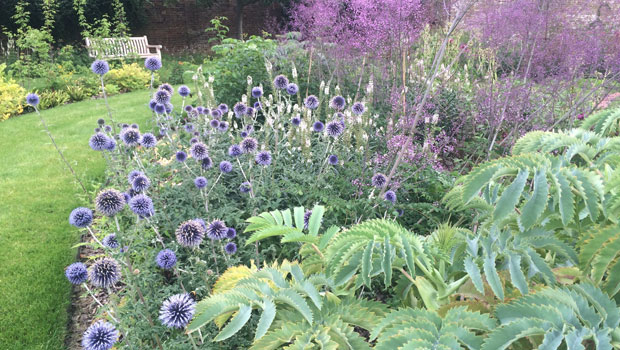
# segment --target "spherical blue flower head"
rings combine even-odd
[[[140,132],[136,129],[131,128],[127,128],[121,131],[121,138],[124,144],[128,146],[137,146],[139,143],[141,137]]]
[[[286,89],[289,83],[289,82],[288,78],[283,75],[279,75],[277,76],[276,76],[273,83],[277,89]]]
[[[104,215],[109,216],[113,216],[120,212],[124,207],[125,203],[125,199],[122,193],[114,189],[105,189],[98,194],[95,200],[95,206],[96,210]]]
[[[272,157],[269,151],[261,151],[255,156],[255,160],[257,164],[264,166],[266,166],[270,165],[272,161]]]
[[[118,248],[120,244],[116,238],[116,234],[112,233],[114,234],[109,234],[103,238],[105,239],[102,240],[102,244],[106,247],[113,249],[114,249]]]
[[[99,118],[97,121],[97,123],[100,127],[101,126],[105,124],[105,120],[103,118]]]
[[[107,134],[108,133],[112,132],[113,129],[112,128],[110,125],[106,125],[104,126],[104,130]]]
[[[110,323],[100,320],[90,326],[83,335],[82,341],[81,343],[84,350],[108,350],[112,348],[119,338],[119,333],[114,326]]]
[[[330,107],[336,110],[343,110],[346,105],[346,100],[341,96],[336,96],[334,97],[333,97],[330,103]]]
[[[101,128],[97,127],[98,128],[94,128],[94,132],[97,133],[101,132]]]
[[[196,304],[189,294],[176,294],[165,300],[160,310],[159,319],[164,325],[170,328],[184,328],[191,320],[194,314]]]
[[[301,123],[301,118],[298,116],[296,116],[291,119],[291,124],[296,127],[300,125]]]
[[[204,143],[200,142],[198,142],[191,145],[190,149],[190,153],[193,158],[197,160],[202,160],[208,157],[208,151],[207,147]]]
[[[244,138],[248,137],[249,136],[248,132],[244,131],[243,130],[240,134],[241,137]]]
[[[343,124],[339,121],[332,121],[326,124],[326,131],[327,135],[332,136],[330,137],[336,138],[341,135],[344,131]]]
[[[125,123],[124,123],[121,125],[122,129],[125,129],[129,127],[129,124]]]
[[[140,193],[138,192],[136,192],[133,188],[129,188],[126,192],[129,196],[129,198],[131,198]],[[127,200],[126,202],[128,202]]]
[[[145,174],[138,170],[132,170],[128,175],[128,182],[131,186],[135,178],[141,175],[143,175]]]
[[[109,141],[106,147],[106,150],[110,151],[114,151],[116,147],[116,142],[113,138],[109,138]]]
[[[150,57],[145,59],[145,66],[148,70],[155,71],[161,69],[162,65],[162,63],[160,59],[156,57]]]
[[[219,220],[215,220],[210,223],[207,227],[206,233],[208,238],[212,240],[219,240],[225,238],[227,233],[228,229],[223,221]]]
[[[313,125],[313,130],[316,132],[321,132],[323,131],[325,127],[323,123],[320,121],[316,121]]]
[[[207,115],[207,116],[211,114],[211,110],[208,108],[204,108],[202,114]]]
[[[197,218],[193,220],[197,221],[200,224],[205,231],[206,233],[207,227],[206,222],[201,218]]]
[[[88,273],[86,265],[80,262],[76,262],[68,266],[65,270],[65,275],[71,284],[78,285],[86,281],[88,277]]]
[[[232,164],[228,161],[223,161],[219,163],[219,168],[222,173],[229,173],[231,172],[233,168]]]
[[[222,117],[222,111],[219,109],[213,109],[211,112],[211,116],[217,119]]]
[[[351,109],[353,114],[357,115],[361,115],[364,113],[365,109],[364,105],[360,102],[356,102],[352,105]]]
[[[228,113],[229,109],[228,105],[223,103],[221,104],[216,108],[219,109],[222,114],[227,113]]]
[[[396,210],[397,212],[398,217],[402,217],[404,214],[404,210],[399,208],[399,209]]]
[[[100,132],[98,132],[91,136],[89,140],[89,145],[93,150],[97,151],[101,151],[106,150],[110,141],[110,138],[106,135]]]
[[[246,111],[246,115],[251,116],[253,116],[255,111],[253,107],[247,107]]]
[[[250,182],[243,182],[240,186],[239,191],[242,193],[248,193],[250,192],[252,187]]]
[[[227,131],[229,126],[227,122],[225,121],[220,121],[220,123],[218,127],[218,131],[222,132],[226,132]]]
[[[186,132],[190,133],[194,131],[194,125],[190,123],[188,123],[184,125],[184,128]]]
[[[309,224],[309,220],[312,214],[312,212],[311,210],[307,210],[304,214],[304,229],[307,229]]]
[[[377,173],[372,177],[371,182],[374,187],[380,188],[384,186],[387,181],[387,177],[383,174],[381,173]]]
[[[243,152],[240,146],[235,144],[234,144],[230,146],[228,150],[228,155],[232,157],[237,157],[244,153]]]
[[[240,102],[239,102],[234,105],[233,110],[236,117],[239,118],[245,114],[246,114],[247,108],[248,107],[244,104]]]
[[[36,106],[39,104],[40,100],[39,96],[35,93],[29,93],[26,97],[26,103],[32,106]]]
[[[159,135],[162,136],[166,135],[166,128],[164,127],[160,127],[159,130]]]
[[[170,114],[171,113],[173,109],[173,105],[170,103],[166,103],[165,105],[165,109],[166,113]],[[170,119],[170,118],[171,117],[167,118]]]
[[[397,198],[395,192],[391,190],[384,192],[384,198],[385,200],[390,202],[393,204],[396,202]]]
[[[212,159],[208,156],[202,160],[201,161],[201,167],[203,170],[207,170],[213,167],[213,163]]]
[[[190,144],[194,144],[199,142],[199,139],[196,137],[192,137],[190,140]]]
[[[165,90],[159,90],[154,94],[154,98],[153,98],[157,103],[165,105],[165,104],[169,102],[171,97],[169,93]]]
[[[164,114],[166,112],[166,108],[164,104],[158,103],[157,103],[154,108],[154,111],[158,114]]]
[[[262,106],[260,102],[258,101],[253,104],[253,108],[257,111],[262,109]]]
[[[151,99],[149,102],[149,108],[154,111],[155,111],[155,108],[157,104],[157,101],[155,99]]]
[[[151,198],[143,194],[138,194],[133,196],[128,203],[129,206],[132,211],[133,212],[141,217],[147,218],[150,217],[154,214],[154,208],[153,203]]]
[[[92,211],[88,208],[82,207],[78,207],[73,210],[70,214],[69,219],[69,223],[74,226],[80,228],[84,228],[90,226],[93,220],[93,215]]]
[[[229,239],[233,239],[235,238],[237,234],[235,229],[231,227],[229,227],[226,233],[226,238]]]
[[[152,148],[156,146],[157,142],[157,140],[155,136],[151,133],[146,133],[142,135],[140,142],[141,145],[146,148]]]
[[[111,258],[104,257],[96,260],[90,268],[89,273],[89,279],[92,284],[97,287],[103,288],[107,288],[113,286],[120,279],[121,275],[120,267],[117,261]]]
[[[187,113],[191,113],[193,110],[194,109],[193,106],[189,105],[186,105],[184,108],[184,109]]]
[[[331,155],[328,157],[328,161],[330,165],[337,165],[339,160],[337,156],[338,155]]]
[[[109,70],[109,66],[107,62],[103,60],[95,60],[91,65],[91,70],[96,74],[102,76],[108,72]]]
[[[123,195],[126,203],[127,201],[127,204],[132,197],[128,192],[124,192],[122,193]]]
[[[130,127],[135,129],[139,129],[139,125],[135,123],[134,123],[130,125]]]
[[[186,97],[190,95],[191,91],[189,87],[185,85],[181,85],[178,89],[178,92],[181,97]]]
[[[243,152],[246,153],[253,153],[257,150],[258,146],[256,139],[250,137],[246,137],[248,138],[245,138],[241,141],[240,146]]]
[[[184,162],[187,158],[187,154],[183,151],[177,151],[175,155],[176,160],[179,162]]]
[[[218,128],[220,124],[220,121],[216,119],[212,119],[209,124],[212,128]]]
[[[251,93],[252,97],[256,98],[260,98],[263,94],[263,91],[261,87],[257,86],[252,88]]]
[[[197,247],[202,241],[206,232],[200,223],[195,220],[189,220],[180,224],[175,233],[177,241],[181,246],[188,247]]]
[[[170,269],[174,267],[176,265],[177,259],[176,255],[172,250],[168,249],[164,249],[159,252],[156,257],[156,262],[159,267],[165,269]]]
[[[163,90],[169,93],[169,95],[173,95],[174,91],[174,89],[171,85],[167,83],[162,83],[158,88],[158,90]]]
[[[319,100],[316,96],[312,95],[310,95],[304,100],[304,104],[306,107],[307,108],[313,110],[319,107]]]
[[[148,189],[151,185],[150,181],[146,176],[141,174],[141,175],[136,176],[132,182],[131,185],[134,191],[139,192],[137,193],[142,192]]]
[[[203,114],[204,112],[204,107],[202,106],[198,106],[197,105],[196,110],[198,113],[199,114]]]
[[[224,248],[226,253],[230,255],[234,254],[237,250],[237,245],[233,242],[228,242],[225,246]]]
[[[201,176],[194,178],[194,183],[197,188],[200,189],[204,188],[207,186],[208,182],[206,178]]]
[[[289,83],[286,88],[286,92],[290,95],[294,95],[298,93],[299,89],[297,84],[293,83]]]

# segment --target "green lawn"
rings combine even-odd
[[[64,268],[76,259],[76,250],[70,248],[78,241],[78,231],[68,224],[68,215],[73,208],[83,205],[92,207],[92,203],[86,203],[81,191],[60,159],[35,113],[30,113],[0,123],[0,349],[63,349],[66,332],[70,287],[64,276]],[[102,179],[105,164],[100,154],[88,148],[88,140],[99,118],[107,118],[104,100],[90,100],[46,110],[42,113],[64,154],[90,190],[95,188],[96,180]],[[146,105],[149,91],[139,91],[110,98],[115,118],[118,122],[139,123],[143,129],[151,114]]]

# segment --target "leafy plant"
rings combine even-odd
[[[4,75],[4,71],[7,65],[3,63],[0,66],[0,112],[0,121],[5,120],[11,117],[23,113],[26,91],[18,84],[14,80],[6,78]]]
[[[40,103],[38,107],[42,110],[55,107],[69,102],[70,98],[69,94],[62,90],[55,90],[53,91],[45,91],[40,94]]]
[[[132,63],[130,64],[124,64],[119,68],[111,69],[109,73],[106,77],[107,83],[117,85],[120,92],[127,92],[146,88],[149,86],[151,78],[151,73],[136,63]]]

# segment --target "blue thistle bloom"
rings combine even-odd
[[[229,227],[226,233],[226,238],[229,239],[233,239],[235,238],[237,234],[235,229],[231,227]]]
[[[353,114],[357,115],[361,115],[364,113],[365,109],[364,105],[360,102],[356,102],[352,105],[351,109]]]
[[[233,242],[228,242],[225,246],[225,252],[230,255],[234,254],[237,250],[237,245]]]
[[[329,164],[333,165],[337,165],[339,160],[337,156],[338,155],[330,155],[328,158],[328,160]]]
[[[189,133],[193,132],[194,130],[194,125],[190,123],[188,123],[184,125],[184,130]]]
[[[105,189],[98,194],[95,200],[95,206],[96,210],[105,215],[110,217],[115,215],[124,209],[125,201],[124,197],[122,193],[114,189]]]
[[[129,124],[125,123],[124,123],[121,125],[122,129],[125,129],[129,127]]]
[[[161,127],[160,126],[159,131],[160,136],[162,136],[166,135],[166,129],[165,127]]]
[[[160,59],[156,57],[150,57],[145,59],[145,66],[148,70],[155,71],[161,69],[162,65],[162,63]]]
[[[397,198],[395,192],[391,190],[389,190],[384,193],[384,200],[391,202],[393,204],[396,202]]]
[[[156,258],[156,262],[159,267],[165,269],[170,269],[172,268],[176,265],[177,259],[176,255],[172,250],[168,249],[163,249],[157,254]]]
[[[115,150],[116,146],[116,142],[113,138],[109,138],[109,141],[107,147],[106,145],[106,150],[111,151]]]
[[[211,114],[211,110],[208,108],[204,108],[202,114],[206,115],[210,115]]]
[[[228,155],[232,157],[237,157],[244,153],[243,152],[240,146],[236,144],[234,144],[230,146],[228,150]]]
[[[380,188],[384,186],[387,181],[387,177],[383,174],[381,173],[377,173],[375,174],[374,174],[371,180],[372,185],[375,187]]]
[[[226,104],[223,103],[218,106],[218,110],[223,114],[228,112],[229,110],[229,108],[227,104]]]
[[[149,108],[153,111],[155,111],[155,108],[157,104],[157,101],[153,99],[152,98],[149,102]]]
[[[193,144],[190,148],[190,153],[194,159],[198,160],[202,160],[208,157],[208,151],[207,147],[204,143],[198,142]]]
[[[239,118],[246,113],[247,109],[246,105],[240,102],[238,102],[238,103],[234,105],[233,110],[236,117]]]
[[[122,193],[123,195],[126,203],[127,201],[127,204],[132,197],[131,194],[128,193],[128,192],[124,192]]]
[[[208,238],[212,240],[219,240],[225,238],[228,228],[226,227],[224,222],[220,220],[213,220],[207,227],[206,233]]]
[[[255,138],[248,137],[246,138],[245,138],[241,141],[240,146],[243,152],[246,153],[253,153],[257,150],[258,144]]]
[[[225,121],[220,121],[220,123],[218,127],[218,131],[223,132],[227,131],[228,129],[228,123]]]
[[[99,118],[97,121],[97,124],[101,126],[105,124],[105,120],[103,118]]]
[[[35,107],[39,104],[40,100],[39,96],[35,93],[30,93],[26,96],[26,100],[27,104],[31,105],[31,106]]]
[[[343,124],[339,121],[332,121],[326,124],[326,133],[330,136],[334,138],[336,138],[341,135],[344,131]]]
[[[193,106],[189,105],[186,105],[184,108],[184,109],[187,113],[191,113],[193,110],[194,109]]]
[[[282,90],[282,89],[286,89],[289,83],[289,82],[288,78],[283,75],[279,75],[275,77],[274,82],[273,82],[276,88]]]
[[[333,97],[330,103],[330,107],[336,110],[343,110],[346,105],[346,100],[341,96],[336,96],[334,97]]]
[[[211,116],[217,119],[221,118],[222,114],[221,110],[217,109],[213,109],[211,112]]]
[[[114,249],[118,248],[120,244],[119,243],[116,238],[116,234],[113,233],[111,234],[106,235],[102,241],[102,244],[106,247],[113,249]]]
[[[194,144],[200,141],[199,140],[197,137],[192,137],[190,140],[190,144]]]
[[[187,154],[183,151],[177,151],[175,155],[176,160],[179,162],[184,162],[187,158]]]
[[[250,192],[252,187],[250,182],[243,182],[240,186],[239,191],[242,193],[248,193]]]
[[[249,134],[250,132],[250,134],[254,132],[254,126],[252,124],[248,124],[249,125],[246,125],[245,129]]]
[[[131,185],[134,191],[139,192],[137,193],[142,192],[148,189],[151,185],[150,181],[145,175],[141,174],[137,176],[136,176],[132,182]]]
[[[294,83],[291,83],[286,86],[286,91],[289,95],[293,95],[297,94],[299,90],[298,85]]]
[[[97,133],[101,132],[101,128],[98,127],[94,129],[94,132]]]
[[[309,109],[313,110],[319,107],[319,100],[316,96],[312,95],[309,95],[304,101],[304,105]]]
[[[106,135],[100,132],[98,132],[91,136],[89,140],[89,145],[93,150],[97,151],[101,151],[106,150],[110,141],[110,138]]]
[[[105,125],[104,127],[104,131],[108,133],[112,132],[112,127],[109,125]]]
[[[256,98],[260,98],[263,94],[263,91],[261,87],[257,86],[252,88],[251,93],[252,97]]]
[[[155,136],[151,133],[146,133],[142,135],[140,142],[141,145],[146,148],[152,148],[156,146],[157,142],[157,140]]]
[[[201,167],[203,170],[207,170],[211,168],[213,166],[213,162],[211,158],[208,156],[202,160],[201,163]]]
[[[200,189],[201,189],[207,186],[208,182],[206,178],[202,176],[201,176],[194,178],[194,183],[197,188]]]
[[[109,70],[109,66],[107,62],[103,60],[95,60],[91,65],[91,70],[96,74],[102,76],[108,72]]]
[[[153,98],[157,103],[165,105],[166,103],[170,102],[170,97],[171,99],[170,93],[165,90],[159,90],[154,94],[154,98]]]
[[[212,128],[218,128],[220,124],[220,121],[216,119],[212,119],[209,123]]]
[[[166,83],[162,83],[158,88],[158,90],[163,90],[169,93],[170,96],[172,96],[174,92],[174,89],[170,84]]]
[[[205,234],[205,230],[199,222],[195,220],[189,220],[180,224],[175,233],[177,241],[181,246],[188,247],[197,247],[201,243],[203,239]]]
[[[193,316],[195,311],[195,306],[196,304],[189,294],[176,294],[165,300],[160,310],[159,319],[164,325],[170,328],[184,328],[189,323]]]
[[[108,350],[112,348],[119,338],[119,333],[113,325],[105,321],[100,320],[90,326],[83,335],[81,344],[84,350]]]
[[[103,288],[107,288],[113,286],[120,279],[121,275],[120,267],[116,260],[110,258],[104,257],[96,260],[90,268],[89,275],[89,279],[92,284],[97,287]]]
[[[269,151],[261,151],[255,156],[255,160],[257,164],[264,166],[266,166],[270,165],[272,161],[272,157]]]
[[[242,131],[240,134],[241,137],[244,138],[248,137],[249,135],[247,131]]]
[[[255,111],[254,112],[254,108],[250,107],[247,107],[246,111],[246,115],[251,116],[253,116]]]
[[[137,194],[131,198],[128,204],[131,210],[136,214],[141,217],[151,217],[154,213],[154,208],[153,203],[151,198],[143,194]]]
[[[197,219],[193,219],[197,222],[202,226],[203,230],[205,230],[206,233],[207,227],[206,222],[201,218],[195,218]]]
[[[155,108],[154,106],[154,111],[158,114],[164,114],[166,111],[166,107],[165,105],[160,103],[156,103]]]
[[[93,220],[93,215],[92,211],[88,208],[82,207],[78,207],[73,210],[70,214],[69,219],[69,223],[74,226],[78,228],[84,228],[90,226]]]
[[[88,277],[88,274],[86,265],[80,262],[76,262],[68,266],[65,270],[65,275],[71,284],[78,285],[86,281]]]
[[[202,106],[198,106],[197,105],[196,110],[198,113],[199,114],[203,114],[204,112],[204,107]]]
[[[135,129],[139,129],[139,125],[135,123],[134,123],[130,125],[130,127]]]
[[[324,125],[321,121],[316,121],[313,125],[313,130],[316,132],[321,132],[323,131],[325,126]]]
[[[190,88],[185,85],[182,85],[178,88],[178,92],[181,97],[185,97],[189,96],[191,92]]]
[[[231,172],[233,168],[232,164],[228,161],[223,161],[219,163],[219,168],[222,173],[229,173]]]
[[[253,108],[257,111],[262,109],[262,106],[260,102],[258,101],[253,104]]]
[[[300,116],[296,116],[291,119],[291,124],[296,127],[300,125],[301,124],[301,120]]]
[[[166,103],[165,105],[165,109],[166,113],[170,114],[171,113],[173,109],[173,105],[170,103]],[[170,119],[170,118],[171,117],[167,118]]]
[[[131,186],[135,178],[141,175],[143,175],[145,174],[138,170],[132,170],[128,175],[128,182]]]
[[[120,135],[123,142],[128,146],[137,146],[139,143],[141,137],[140,133],[137,129],[129,128],[125,128],[125,129],[121,131],[121,135]]]

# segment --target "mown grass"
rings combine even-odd
[[[79,239],[78,231],[68,224],[68,215],[73,208],[83,205],[92,207],[60,159],[35,113],[30,113],[0,123],[0,349],[63,349],[68,317],[67,312],[70,301],[70,285],[64,276],[64,268],[76,259],[76,250],[71,248]],[[105,164],[101,155],[88,147],[88,140],[96,126],[98,117],[108,119],[104,100],[90,100],[59,107],[41,112],[58,144],[89,190],[94,190],[103,176]],[[139,123],[143,131],[151,115],[147,106],[149,91],[140,91],[112,97],[109,101],[118,122]]]

